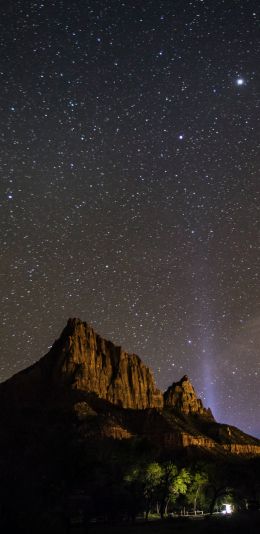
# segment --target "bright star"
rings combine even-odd
[[[245,79],[239,78],[236,80],[236,84],[239,86],[244,85],[245,81],[243,80]]]

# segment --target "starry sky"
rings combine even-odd
[[[245,431],[260,437],[260,287],[259,283],[260,217],[259,213],[260,33],[260,5],[258,0],[57,0],[53,1],[3,0],[1,4],[0,30],[0,102],[1,116],[0,147],[0,250],[1,332],[0,377],[1,381],[40,358],[59,335],[69,317],[79,317],[93,325],[97,332],[137,354],[153,369],[157,385],[164,389],[187,373],[206,406],[210,406],[219,421],[235,424]]]

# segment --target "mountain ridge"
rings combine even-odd
[[[246,434],[232,426],[217,423],[209,409],[204,407],[187,376],[183,376],[179,382],[175,382],[163,393],[156,387],[153,374],[137,355],[125,352],[122,348],[96,334],[93,328],[78,318],[69,319],[59,338],[53,344],[49,352],[37,362],[0,384],[0,402],[2,413],[10,411],[13,415],[19,411],[26,419],[26,412],[55,413],[70,420],[74,417],[85,439],[130,439],[138,436],[145,437],[152,443],[163,449],[203,449],[215,454],[256,455],[260,454],[260,440]]]
[[[129,353],[123,350],[120,345],[115,344],[97,334],[89,324],[77,318],[69,318],[67,323],[60,336],[53,344],[50,350],[38,361],[9,378],[1,384],[23,381],[30,376],[35,382],[48,380],[49,384],[70,386],[74,389],[95,393],[100,397],[124,408],[142,409],[149,408],[162,408],[166,406],[174,406],[183,413],[199,413],[206,416],[213,417],[211,411],[204,408],[202,401],[198,399],[194,389],[186,374],[178,382],[174,382],[163,394],[156,386],[153,373],[142,361],[140,357],[133,353]]]

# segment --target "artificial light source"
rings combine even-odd
[[[232,505],[227,503],[222,505],[224,506],[224,508],[222,512],[224,514],[231,514],[233,510],[232,509]]]

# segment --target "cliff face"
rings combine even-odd
[[[161,392],[155,387],[154,378],[149,368],[145,366],[137,355],[124,352],[121,348],[102,338],[86,323],[76,319],[70,319],[59,340],[55,342],[51,350],[40,362],[43,373],[49,374],[49,380],[54,386],[67,385],[73,389],[95,393],[100,397],[112,403],[125,408],[141,409],[148,408],[161,408],[163,404],[163,397]]]
[[[111,342],[99,336],[87,323],[77,319],[69,319],[67,324],[60,337],[54,344],[49,352],[38,362],[13,377],[6,383],[15,383],[15,389],[11,388],[17,397],[20,393],[28,392],[32,389],[36,393],[42,389],[55,390],[64,387],[89,393],[95,393],[101,398],[123,408],[139,409],[171,407],[186,415],[193,414],[201,415],[213,418],[211,412],[203,407],[201,400],[197,398],[195,391],[187,376],[183,377],[179,382],[173,383],[163,395],[156,387],[152,373],[135,354],[129,354]]]
[[[194,436],[187,432],[181,432],[179,433],[170,433],[164,435],[164,445],[169,448],[174,447],[178,448],[193,447],[199,447],[207,449],[212,449],[216,447],[216,443],[211,439],[207,437],[202,435],[198,436]]]
[[[70,319],[60,337],[54,344],[48,353],[36,363],[0,385],[0,415],[3,429],[8,420],[15,421],[12,425],[14,429],[22,423],[32,428],[42,418],[42,434],[49,433],[49,420],[58,414],[59,424],[61,420],[67,421],[70,429],[71,419],[79,422],[79,430],[86,442],[90,439],[96,442],[102,438],[130,439],[134,436],[146,437],[152,443],[164,448],[194,447],[220,451],[225,454],[236,454],[255,455],[260,454],[260,441],[245,434],[233,427],[216,423],[209,409],[204,408],[187,376],[170,386],[164,395],[156,388],[151,371],[145,366],[137,355],[127,353],[118,346],[102,338],[86,323],[76,319]],[[6,428],[6,435],[10,435],[10,429]]]
[[[201,400],[197,398],[194,388],[186,375],[179,381],[171,385],[164,394],[164,405],[170,407],[176,408],[178,411],[187,415],[192,414],[196,414],[204,416],[213,419],[212,413],[209,409],[205,409],[203,405]]]

